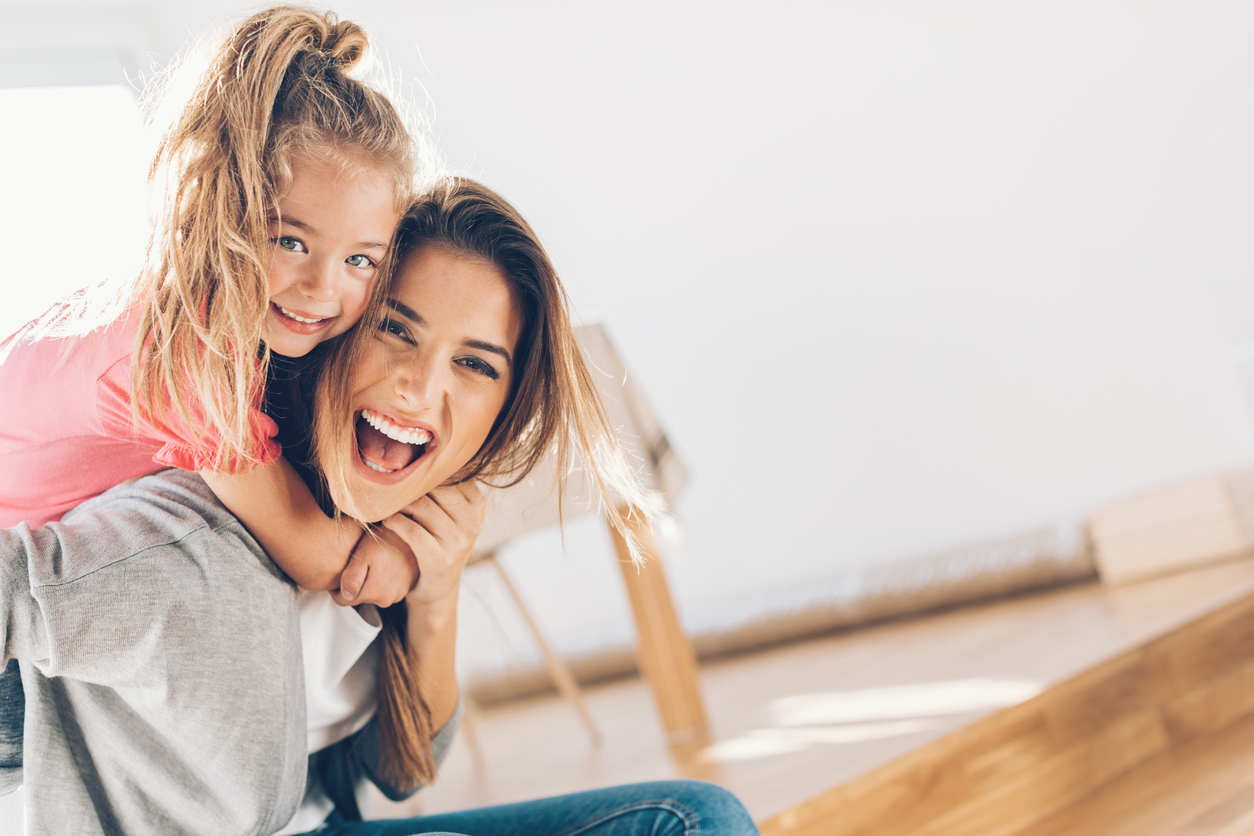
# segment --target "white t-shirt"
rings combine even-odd
[[[302,589],[298,591],[307,708],[308,752],[312,754],[351,735],[365,726],[376,711],[376,671],[378,650],[375,641],[381,629],[381,621],[375,606],[342,607],[335,603],[328,592],[313,592]],[[293,819],[274,836],[306,833],[319,827],[335,808],[319,782],[312,775],[302,803]]]

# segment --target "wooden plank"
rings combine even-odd
[[[1057,685],[1029,701],[994,714],[761,824],[763,836],[860,836],[902,834],[946,836],[1010,836],[1065,807],[1143,763],[1208,734],[1214,734],[1254,714],[1254,596],[1250,596]]]
[[[1219,733],[1195,739],[1150,760],[1068,806],[1015,834],[1015,836],[1069,836],[1074,833],[1089,836],[1146,836],[1150,834],[1172,834],[1176,836],[1244,836],[1254,825],[1254,726],[1254,716],[1250,716]]]

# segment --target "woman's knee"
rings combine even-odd
[[[655,796],[667,798],[687,811],[695,825],[693,833],[705,836],[758,836],[758,831],[744,805],[733,793],[715,784],[693,780],[671,780],[651,783],[650,788]]]

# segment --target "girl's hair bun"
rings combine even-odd
[[[361,27],[349,21],[340,21],[331,25],[320,47],[320,51],[328,58],[336,62],[343,71],[347,72],[357,65],[365,54],[368,47],[368,38]]]

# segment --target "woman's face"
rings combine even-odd
[[[522,324],[510,286],[496,266],[443,246],[430,245],[406,255],[394,279],[384,325],[351,375],[350,420],[354,421],[356,450],[351,451],[353,502],[348,504],[333,496],[339,507],[354,507],[368,521],[383,520],[455,475],[481,447],[506,401],[514,372],[512,365]]]

